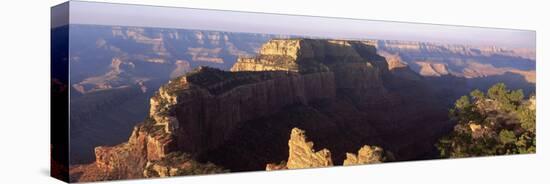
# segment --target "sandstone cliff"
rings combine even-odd
[[[365,42],[357,41],[331,40],[291,39],[279,40],[275,39],[268,42],[261,47],[258,56],[251,58],[239,58],[238,62],[231,68],[231,71],[287,71],[305,74],[309,73],[328,72],[334,75],[335,89],[349,94],[347,95],[356,99],[358,105],[369,106],[373,106],[387,102],[385,98],[386,90],[384,86],[382,77],[388,73],[388,65],[383,57],[377,54],[375,47]]]
[[[227,72],[211,68],[202,67],[195,72],[180,78],[173,80],[168,84],[159,89],[159,93],[151,99],[151,110],[150,115],[155,125],[164,126],[164,131],[174,137],[177,143],[175,147],[179,150],[195,153],[199,153],[216,147],[225,141],[239,125],[239,123],[269,115],[282,109],[286,106],[293,104],[307,104],[310,100],[335,98],[334,75],[328,72],[321,72],[301,75],[291,72]]]
[[[147,121],[135,127],[128,141],[128,142],[111,147],[97,147],[95,150],[96,160],[93,164],[73,166],[70,170],[71,181],[78,181],[82,182],[127,179],[134,179],[148,177],[158,177],[177,176],[195,174],[203,174],[227,172],[222,168],[210,163],[198,163],[187,155],[183,155],[170,149],[173,141],[166,133],[163,126],[154,125]]]
[[[283,39],[269,41],[261,48],[258,56],[251,58],[240,58],[229,72],[207,67],[203,67],[177,78],[162,86],[150,100],[150,111],[147,119],[135,128],[128,142],[112,147],[96,147],[96,161],[88,165],[73,166],[71,176],[77,181],[87,181],[225,172],[219,165],[234,171],[256,170],[265,168],[265,164],[284,160],[287,155],[289,161],[280,168],[294,168],[330,166],[333,162],[355,164],[370,163],[380,159],[378,147],[362,148],[357,155],[345,154],[349,150],[355,150],[364,145],[379,145],[396,153],[397,159],[421,158],[433,149],[434,129],[442,129],[446,124],[436,124],[446,119],[446,113],[441,113],[431,102],[429,90],[416,83],[405,85],[401,76],[394,75],[389,69],[385,59],[376,53],[376,48],[367,42],[334,40]],[[332,150],[312,151],[314,144],[307,142],[302,130],[292,130],[291,141],[286,143],[291,127],[304,127],[317,141],[317,145]],[[190,154],[184,158],[173,154],[179,152]]]

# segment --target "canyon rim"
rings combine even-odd
[[[390,29],[383,26],[369,28],[373,21],[364,21],[365,27],[355,27],[345,19],[322,19],[337,25],[351,25],[337,28],[336,36],[324,25],[301,26],[309,35],[279,21],[287,19],[286,15],[256,14],[274,21],[264,23],[282,26],[267,32],[260,30],[241,30],[247,26],[256,25],[258,20],[239,20],[242,26],[232,26],[221,16],[205,27],[178,28],[181,23],[165,27],[74,22],[52,27],[52,68],[51,87],[52,109],[52,176],[68,182],[87,182],[210,174],[265,170],[269,171],[421,160],[536,153],[536,52],[529,39],[535,35],[532,31],[479,28],[467,28],[469,35],[485,35],[495,42],[469,37],[459,39],[451,32],[444,32],[441,40],[423,38],[431,32],[423,28],[412,36],[406,31],[390,30],[384,38],[371,30]],[[163,7],[75,2],[74,8],[111,6],[148,11],[160,11]],[[503,31],[522,43],[498,42]],[[351,28],[362,28],[364,35],[357,36]],[[388,28],[403,24],[386,22]],[[215,29],[214,26],[225,26],[233,29]],[[159,21],[168,21],[172,19],[155,17]],[[248,14],[244,12],[234,12],[227,15]],[[185,11],[217,11],[181,9]],[[114,16],[113,22],[122,18]]]

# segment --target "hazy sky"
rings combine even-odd
[[[420,41],[478,45],[493,45],[501,47],[526,48],[536,48],[535,31],[455,26],[421,24],[334,18],[253,13],[194,9],[151,6],[128,5],[74,1],[70,2],[70,24],[110,25],[191,29],[240,32],[263,33],[290,35],[303,35],[345,39],[374,39]],[[52,27],[60,24],[52,22]]]

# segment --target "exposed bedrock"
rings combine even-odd
[[[376,53],[376,48],[367,42],[335,40],[279,39],[270,41],[263,45],[255,58],[240,58],[229,72],[203,66],[162,86],[150,100],[151,106],[148,119],[136,127],[128,142],[117,146],[96,148],[96,160],[93,164],[73,167],[71,176],[83,181],[119,178],[135,178],[189,173],[190,164],[184,164],[182,160],[195,164],[193,168],[206,168],[203,173],[214,173],[226,170],[216,167],[221,166],[232,171],[263,170],[267,163],[276,163],[289,158],[289,146],[288,141],[292,127],[300,127],[309,132],[309,137],[316,140],[315,149],[326,148],[330,151],[331,159],[338,163],[358,164],[368,162],[369,158],[361,154],[377,154],[376,148],[373,152],[361,148],[365,145],[376,145],[394,153],[396,160],[431,158],[434,141],[447,129],[445,108],[438,104],[429,87],[420,75],[410,79],[397,74],[411,70],[402,66],[399,71],[389,70],[385,59]],[[177,152],[187,152],[193,161],[170,156]],[[345,154],[352,150],[360,150],[358,155]],[[171,160],[182,164],[168,164]]]

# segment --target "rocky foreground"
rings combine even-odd
[[[327,167],[334,165],[331,155],[330,150],[326,149],[323,149],[319,151],[315,151],[313,147],[314,143],[307,140],[307,136],[305,135],[305,131],[298,128],[293,128],[288,142],[289,152],[289,156],[287,161],[284,161],[279,164],[275,164],[271,163],[266,165],[266,170],[300,169],[305,168]],[[360,148],[357,154],[351,153],[346,153],[346,158],[341,165],[375,164],[384,162],[387,158],[392,159],[391,153],[386,153],[381,147],[365,145]]]
[[[452,127],[447,121],[446,107],[441,99],[432,98],[438,93],[426,83],[423,77],[414,73],[405,65],[393,64],[391,70],[384,57],[377,54],[375,47],[367,42],[337,40],[279,39],[270,41],[263,45],[256,57],[240,58],[230,71],[204,67],[172,80],[160,88],[150,100],[150,110],[148,118],[135,127],[127,142],[111,147],[99,147],[95,149],[96,160],[92,164],[71,166],[70,172],[72,181],[90,181],[203,174],[238,171],[264,170],[267,164],[288,160],[284,163],[267,165],[267,169],[299,168],[329,166],[335,163],[347,165],[382,162],[387,157],[386,152],[391,154],[391,160],[405,160],[434,158],[437,154],[433,145],[440,136]],[[316,140],[316,144],[308,143],[302,130],[294,127],[299,127],[308,132],[310,138]],[[328,149],[313,153],[319,147]],[[358,155],[348,153],[358,149]]]

